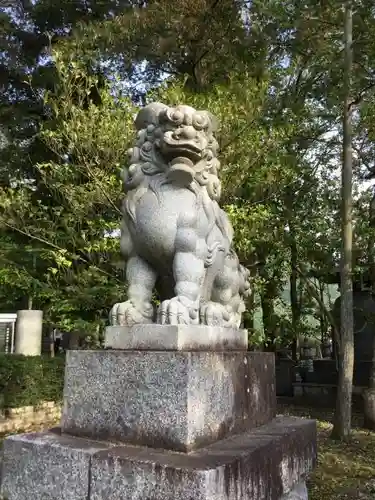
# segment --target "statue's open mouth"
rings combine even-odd
[[[169,164],[169,169],[167,175],[168,180],[175,184],[185,187],[189,186],[193,181],[195,176],[194,163],[190,159],[185,156],[179,156],[172,159]]]
[[[177,157],[184,157],[190,160],[194,163],[199,162],[202,158],[202,149],[199,145],[192,142],[183,141],[165,137],[162,146],[162,150],[165,155],[171,160]]]

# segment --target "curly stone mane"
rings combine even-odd
[[[128,151],[130,162],[129,168],[124,172],[126,192],[135,188],[141,178],[141,171],[144,176],[151,176],[162,173],[167,171],[170,158],[172,162],[177,159],[173,151],[180,152],[178,141],[182,142],[184,146],[189,146],[193,138],[196,148],[191,153],[191,159],[184,158],[185,168],[179,170],[186,171],[186,179],[196,185],[205,187],[210,198],[219,201],[221,193],[221,183],[218,176],[220,163],[217,157],[219,146],[213,134],[217,129],[216,119],[209,113],[205,111],[197,111],[188,106],[179,106],[174,109],[158,103],[153,103],[139,112],[135,124],[138,131],[135,146]],[[184,138],[177,138],[180,131],[186,134]]]

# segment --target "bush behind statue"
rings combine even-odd
[[[37,356],[9,355],[0,354],[0,408],[16,408],[26,406],[36,406],[45,401],[58,402],[62,400],[64,378],[65,356],[59,356],[52,358],[45,356]]]

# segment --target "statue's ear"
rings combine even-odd
[[[162,111],[168,108],[167,106],[161,103],[155,102],[146,106],[139,111],[136,117],[135,122],[136,129],[139,130],[146,128],[149,124],[158,125],[159,121],[159,116]]]

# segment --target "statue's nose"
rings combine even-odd
[[[183,126],[174,131],[173,136],[176,139],[190,140],[195,138],[197,134],[197,132],[193,126]]]

